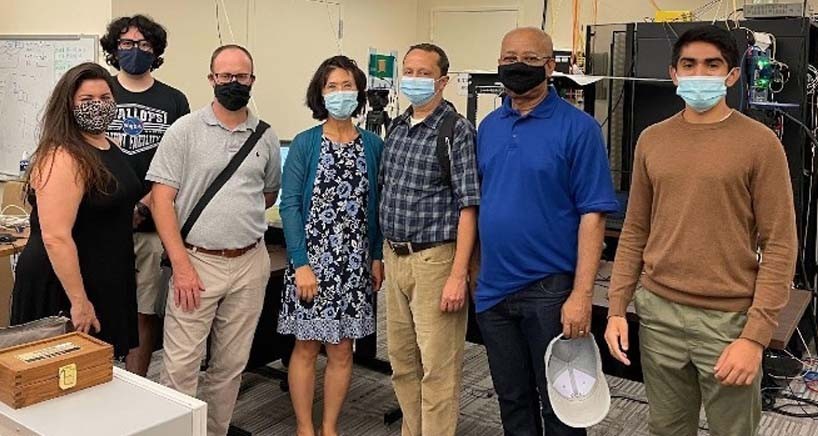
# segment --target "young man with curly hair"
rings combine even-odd
[[[108,26],[106,34],[101,38],[101,44],[106,54],[106,61],[120,72],[115,76],[113,92],[117,107],[117,116],[108,128],[108,136],[119,140],[120,146],[128,158],[129,163],[143,184],[143,197],[135,207],[133,221],[137,276],[139,346],[131,351],[125,360],[127,369],[142,376],[146,375],[160,326],[155,303],[161,300],[166,283],[162,283],[159,264],[163,248],[151,215],[150,183],[144,181],[146,173],[158,145],[168,127],[180,117],[190,112],[188,101],[182,92],[155,79],[151,73],[163,64],[163,55],[167,45],[167,34],[164,28],[150,18],[142,15],[116,18]]]

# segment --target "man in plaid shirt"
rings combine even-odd
[[[466,306],[468,265],[475,243],[479,184],[476,165],[474,127],[441,97],[448,80],[449,59],[442,49],[432,44],[419,44],[411,47],[404,58],[401,90],[413,105],[406,112],[394,120],[385,143],[380,176],[383,184],[380,205],[380,223],[385,238],[384,257],[386,268],[388,343],[393,383],[403,414],[402,436],[454,436],[459,412],[459,397],[467,316]],[[440,128],[446,117],[456,115],[448,154],[450,162],[450,181],[440,167],[443,162],[436,154]]]

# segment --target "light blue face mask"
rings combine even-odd
[[[727,91],[726,80],[727,76],[678,76],[677,95],[681,97],[692,110],[701,113],[710,110],[723,99]]]
[[[330,116],[335,119],[340,120],[346,120],[350,118],[352,114],[358,106],[358,91],[336,91],[324,95],[324,104]]]
[[[435,79],[422,77],[413,77],[403,76],[400,83],[400,87],[401,91],[414,106],[421,106],[430,101],[435,96]]]

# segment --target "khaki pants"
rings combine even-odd
[[[199,253],[188,250],[188,255],[205,288],[201,295],[201,306],[189,314],[175,304],[173,292],[169,292],[165,319],[164,338],[164,368],[161,376],[163,384],[188,395],[196,396],[201,361],[204,356],[207,338],[210,333],[211,358],[202,383],[200,398],[208,404],[208,436],[224,436],[227,432],[239,390],[242,373],[246,365],[258,320],[262,309],[265,291],[270,272],[270,261],[264,244],[260,243],[256,248],[237,258],[227,258]]]
[[[456,313],[445,313],[440,311],[440,302],[443,288],[450,274],[455,252],[455,243],[450,243],[405,256],[398,256],[386,245],[384,249],[388,305],[387,310],[388,344],[389,358],[393,370],[392,381],[403,415],[402,436],[449,436],[455,434],[459,412],[459,397],[461,384],[467,315],[467,307]]]
[[[750,386],[722,386],[715,377],[713,368],[725,347],[738,338],[747,320],[746,313],[700,309],[675,303],[641,288],[635,295],[636,310],[640,320],[639,338],[642,367],[650,409],[649,424],[651,434],[662,436],[695,436],[698,432],[700,410],[703,403],[711,436],[752,436],[757,434],[761,413],[760,374]]]
[[[167,285],[162,278],[160,264],[163,246],[157,232],[135,232],[133,236],[136,262],[137,305],[138,313],[151,315],[156,314],[156,303],[159,296],[164,294],[163,287]]]

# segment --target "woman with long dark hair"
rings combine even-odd
[[[132,232],[132,212],[141,192],[141,183],[126,161],[123,153],[104,133],[116,114],[112,78],[104,68],[94,63],[83,63],[67,71],[57,84],[48,102],[42,122],[40,139],[27,178],[28,199],[32,206],[30,239],[18,261],[12,306],[12,325],[60,313],[69,314],[76,329],[96,336],[114,346],[116,357],[124,357],[130,349],[138,345],[134,258]]]

